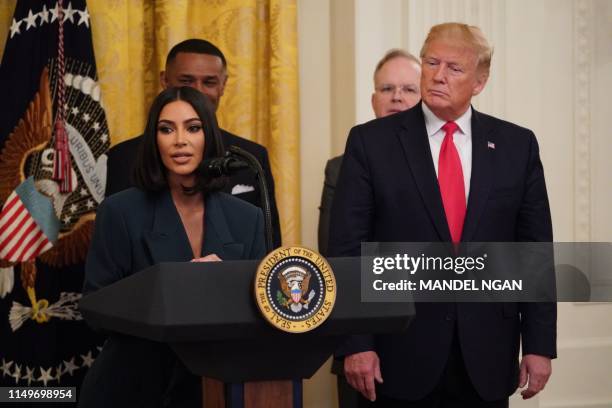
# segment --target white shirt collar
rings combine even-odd
[[[425,123],[428,136],[430,137],[437,133],[442,127],[446,122],[436,116],[424,102],[421,104],[425,119]],[[462,133],[467,135],[471,135],[471,123],[472,109],[471,104],[468,109],[457,119],[454,122],[458,125],[459,129]]]

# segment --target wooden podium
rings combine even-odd
[[[333,258],[328,260],[335,274],[337,285],[336,303],[331,315],[318,329],[302,334],[285,333],[271,326],[261,316],[253,298],[253,279],[258,265],[258,261],[230,261],[207,263],[163,263],[151,267],[84,297],[80,303],[80,309],[87,322],[95,328],[167,343],[190,371],[203,377],[204,407],[212,408],[302,407],[301,380],[312,376],[330,356],[347,335],[353,334],[398,332],[406,329],[414,314],[414,306],[410,303],[362,303],[360,297],[360,258]]]

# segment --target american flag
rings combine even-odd
[[[109,146],[109,132],[101,99],[92,41],[90,16],[85,0],[13,0],[14,15],[10,27],[6,26],[6,44],[0,65],[0,165],[0,256],[0,265],[0,386],[47,386],[48,381],[55,385],[79,387],[102,342],[102,337],[91,331],[81,319],[77,306],[83,282],[84,265],[97,205],[103,199],[105,180],[104,155]],[[72,188],[61,188],[67,179],[52,171],[70,165],[63,174],[71,177]],[[66,150],[72,147],[78,148],[78,155]],[[69,138],[61,140],[67,130]]]
[[[56,216],[50,199],[37,191],[32,177],[29,177],[15,189],[6,201],[0,213],[0,258],[13,263],[27,261],[35,258],[45,251],[51,248],[57,239],[59,231],[60,223]]]

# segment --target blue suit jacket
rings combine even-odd
[[[157,263],[190,261],[193,257],[187,236],[168,190],[158,194],[149,194],[135,188],[131,188],[109,197],[98,207],[94,235],[87,258],[84,288],[83,293],[92,292]],[[111,334],[102,351],[89,371],[82,386],[79,407],[146,407],[161,406],[184,407],[201,407],[201,394],[200,378],[190,374],[165,344],[115,334]],[[263,234],[263,216],[259,208],[224,193],[212,193],[206,198],[205,205],[203,255],[215,253],[223,260],[258,259],[266,255]]]
[[[134,186],[132,179],[133,168],[142,136],[138,136],[113,146],[107,153],[108,158],[105,197]],[[281,233],[279,216],[275,196],[275,187],[273,179],[267,150],[264,146],[221,129],[221,137],[225,147],[236,146],[254,155],[262,166],[269,191],[273,232],[273,242],[275,248],[281,245]],[[253,190],[234,195],[256,206],[262,208],[259,185],[255,173],[247,168],[237,172],[230,177],[223,191],[230,193],[238,185],[251,186]]]
[[[405,333],[395,335],[353,337],[339,353],[344,355],[367,350],[375,350],[379,353],[384,381],[378,388],[381,393],[395,398],[417,400],[431,392],[442,374],[450,352],[453,336],[457,333],[468,374],[477,391],[486,400],[502,399],[514,392],[518,382],[518,349],[522,339],[523,352],[556,357],[556,304],[518,303],[417,303],[416,318]],[[333,203],[330,231],[329,256],[359,256],[361,242],[451,242],[420,103],[412,109],[354,127],[349,136]],[[532,131],[472,110],[472,164],[471,181],[462,242],[552,242],[551,218],[543,172],[536,139]]]

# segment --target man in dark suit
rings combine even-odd
[[[551,217],[542,167],[535,135],[529,130],[478,112],[471,107],[471,98],[481,92],[488,78],[492,51],[479,28],[457,23],[445,23],[432,28],[422,48],[421,103],[407,111],[354,127],[349,135],[332,211],[330,256],[358,256],[361,242],[479,242],[552,241]],[[507,407],[509,396],[521,385],[523,398],[530,398],[543,389],[551,373],[551,359],[556,357],[556,304],[550,303],[417,303],[415,319],[405,333],[392,335],[351,337],[338,353],[345,356],[344,367],[348,382],[368,399],[383,407]],[[518,345],[522,343],[522,358],[519,366]]]
[[[419,58],[401,49],[390,49],[377,64],[373,75],[374,89],[371,98],[372,107],[376,118],[388,116],[408,109],[416,105],[420,99],[420,80],[421,70]],[[329,231],[332,203],[343,157],[342,155],[329,159],[325,168],[325,177],[321,199],[318,229],[318,251],[326,257],[328,253]],[[340,408],[355,408],[358,403],[358,394],[350,387],[343,374],[343,360],[334,360],[332,366],[332,373],[337,374],[338,402]]]
[[[227,63],[224,55],[216,46],[206,40],[196,39],[188,39],[174,46],[167,55],[165,71],[160,72],[160,81],[163,88],[174,86],[190,86],[207,95],[217,110],[227,81]],[[141,139],[140,135],[121,143],[108,150],[106,196],[113,194],[133,186],[132,177],[132,168]],[[263,168],[270,195],[274,247],[281,246],[281,234],[279,217],[275,199],[274,182],[266,148],[259,144],[233,134],[225,130],[221,129],[222,140],[226,148],[230,146],[236,146],[250,153],[256,157]],[[262,208],[260,191],[255,174],[249,170],[241,170],[230,177],[229,181],[224,191]]]
[[[403,111],[412,107],[420,100],[420,81],[421,69],[419,59],[402,49],[390,49],[377,64],[374,73],[374,91],[371,97],[371,103],[376,119]],[[343,156],[341,155],[331,159],[326,163],[324,184],[321,199],[318,229],[318,249],[321,254],[326,255],[328,251],[330,216],[333,199]]]

